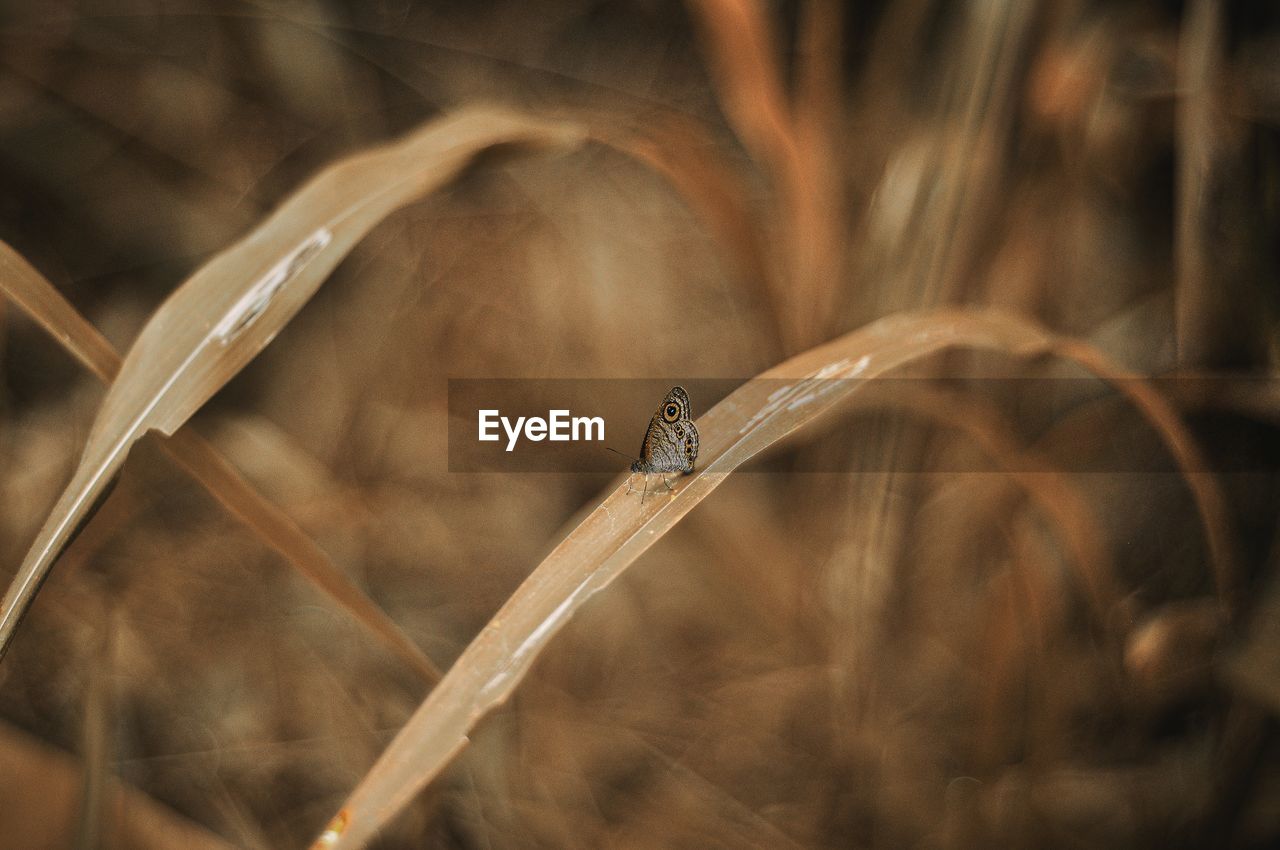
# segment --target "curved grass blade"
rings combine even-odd
[[[1015,437],[1013,427],[993,409],[957,393],[933,387],[926,382],[911,382],[920,384],[906,389],[896,385],[891,393],[878,386],[869,386],[850,400],[851,406],[907,411],[930,421],[939,427],[953,429],[972,441],[999,469],[1022,489],[1057,530],[1063,551],[1067,553],[1097,622],[1104,631],[1117,624],[1112,616],[1121,601],[1112,564],[1098,520],[1087,501],[1065,472],[1055,468],[1051,460]]]
[[[599,506],[578,523],[504,604],[406,724],[315,843],[313,848],[362,848],[461,751],[478,720],[507,699],[549,641],[584,603],[616,578],[745,461],[834,408],[867,380],[921,357],[956,347],[995,350],[1023,357],[1054,353],[1076,361],[1081,351],[1094,358],[1084,366],[1119,371],[1097,350],[1057,336],[1023,319],[995,312],[959,311],[893,315],[792,358],[743,385],[699,419],[702,467],[682,482],[670,496],[645,503],[626,494],[626,481],[620,482]],[[1155,393],[1143,401],[1173,418],[1152,420],[1167,443],[1179,446],[1178,462],[1198,452],[1173,412]],[[783,389],[775,389],[779,380],[790,382]]]
[[[1226,499],[1214,475],[1205,471],[1208,466],[1197,445],[1174,407],[1148,382],[1135,373],[1112,362],[1099,350],[1078,340],[1062,339],[1055,348],[1060,356],[1074,361],[1096,376],[1113,384],[1165,439],[1166,446],[1180,470],[1191,494],[1203,527],[1208,558],[1219,601],[1226,615],[1230,615],[1239,603],[1234,551],[1230,532]]]
[[[302,576],[323,591],[396,654],[430,686],[439,680],[442,674],[426,654],[413,643],[387,614],[362,592],[305,532],[281,509],[261,495],[215,448],[189,427],[184,427],[168,440],[158,442],[161,449],[234,516],[244,522]],[[62,344],[85,367],[107,384],[119,373],[121,359],[107,340],[62,297],[55,287],[8,245],[0,240],[0,290]]]
[[[497,110],[473,109],[437,120],[398,142],[344,159],[324,170],[283,203],[259,228],[202,267],[170,296],[140,333],[104,400],[75,473],[34,542],[0,606],[0,659],[5,653],[22,618],[56,558],[117,471],[134,442],[151,429],[171,436],[193,413],[271,341],[274,336],[303,305],[357,241],[388,214],[451,180],[479,153],[496,145],[524,143],[555,147],[577,142],[583,136],[576,127]]]
[[[398,656],[428,684],[435,684],[442,675],[436,666],[372,600],[368,598],[281,509],[261,495],[215,448],[189,427],[183,427],[170,440],[160,441],[161,449],[210,493],[225,509],[255,531],[264,542],[279,553],[294,569],[333,599]],[[55,287],[8,245],[0,240],[0,290],[62,344],[77,360],[105,383],[110,383],[119,372],[121,360],[108,341],[62,297]]]

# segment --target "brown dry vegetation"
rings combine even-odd
[[[0,26],[0,365],[0,572],[33,578],[34,604],[1,610],[0,847],[306,847],[331,823],[326,846],[431,847],[1268,847],[1280,842],[1280,576],[1276,572],[1280,396],[1268,380],[1275,369],[1280,190],[1280,15],[1263,3],[889,0],[375,3],[9,2]],[[693,399],[704,441],[697,474],[647,505],[602,475],[448,473],[446,377],[754,377],[726,399]],[[123,466],[118,486],[71,544],[31,548],[47,518],[80,516],[55,506],[86,445]],[[331,234],[243,335],[198,349],[227,306],[323,227]],[[904,374],[918,382],[846,381],[815,404],[773,405],[775,383]],[[733,473],[763,451],[770,471]],[[1148,379],[1211,374],[1197,384]]]

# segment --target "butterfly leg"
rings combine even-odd
[[[633,483],[634,473],[629,475],[627,481],[627,489],[625,495],[629,495],[633,490]]]
[[[662,474],[662,480],[664,485],[669,492],[674,492],[674,489],[671,484],[669,480],[665,474]]]
[[[642,506],[647,495],[647,486],[649,474],[645,472],[644,477],[644,489],[642,492]]]

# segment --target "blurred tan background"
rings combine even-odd
[[[196,427],[309,533],[444,669],[611,479],[597,474],[448,474],[445,442],[447,377],[745,377],[891,311],[993,304],[1088,340],[1137,373],[1272,374],[1280,207],[1280,13],[1264,3],[908,1],[745,3],[764,22],[816,202],[795,207],[729,97],[742,48],[716,35],[716,2],[168,2],[4,2],[0,31],[0,233],[123,350],[168,292],[324,164],[464,104],[495,103],[588,121],[602,142],[564,156],[488,156],[453,186],[380,224],[277,340],[194,419]],[[1225,400],[1175,399],[1207,454],[1255,471],[1216,475],[1228,502],[1241,602],[1221,615],[1195,504],[1176,474],[1071,475],[1091,519],[1079,527],[1114,563],[1125,642],[1100,639],[1053,522],[1005,475],[914,471],[978,449],[957,424],[1002,415],[1012,442],[1060,458],[1164,450],[1150,426],[1117,399],[1082,399],[1079,416],[1034,416],[1038,399],[949,388],[966,406],[887,398],[782,447],[776,471],[733,477],[569,625],[508,705],[481,724],[469,747],[378,847],[1269,847],[1280,841],[1275,692],[1259,691],[1280,651],[1257,627],[1280,608],[1274,567],[1276,395],[1223,382]],[[146,443],[130,458],[116,494],[59,563],[0,672],[0,847],[305,847],[424,695],[422,684]],[[14,570],[74,464],[103,389],[14,307],[0,303],[0,575]],[[1082,376],[1060,364],[991,357],[935,357],[919,375]],[[636,139],[701,179],[691,193],[626,149]],[[786,474],[787,461],[866,456],[867,473]]]

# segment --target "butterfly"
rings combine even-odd
[[[699,447],[699,434],[691,418],[691,403],[687,393],[680,385],[671,389],[651,419],[641,446],[640,455],[631,465],[631,472],[645,474],[645,486],[641,502],[647,494],[648,475],[661,474],[668,489],[672,489],[665,476],[666,472],[686,474],[693,473]]]

